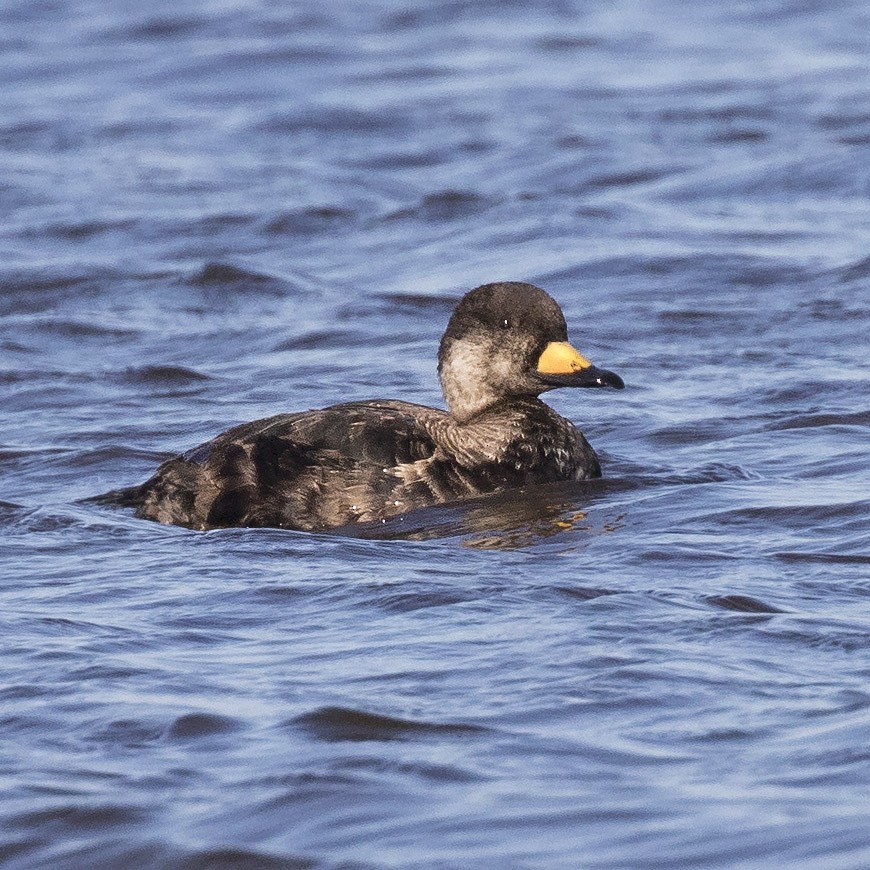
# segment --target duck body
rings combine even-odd
[[[269,526],[311,531],[391,518],[415,508],[452,501],[518,486],[601,476],[597,456],[582,434],[537,398],[498,405],[466,424],[457,424],[446,412],[420,405],[390,400],[347,403],[304,413],[280,415],[235,427],[206,443],[164,463],[147,483],[128,491],[128,501],[135,504],[140,517],[202,530],[230,526]]]
[[[318,410],[276,416],[231,428],[212,440],[164,463],[146,483],[116,493],[118,503],[134,506],[139,517],[201,530],[232,526],[265,526],[314,531],[388,519],[411,510],[520,486],[597,477],[601,474],[599,459],[580,431],[538,398],[539,393],[557,386],[623,386],[617,375],[593,367],[567,344],[567,328],[557,304],[543,291],[529,284],[508,282],[483,286],[465,295],[454,313],[439,349],[439,371],[448,411],[397,400],[377,400],[345,403]]]

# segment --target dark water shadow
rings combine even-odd
[[[473,735],[486,732],[490,729],[474,724],[451,722],[447,723],[405,719],[348,708],[329,706],[302,714],[289,721],[287,725],[307,731],[312,736],[329,742],[350,741],[388,741],[435,735]]]

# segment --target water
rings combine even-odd
[[[867,358],[870,270],[870,16],[864,3],[478,3],[45,3],[6,1],[0,31],[0,543],[2,555],[0,857],[11,868],[529,867],[865,867],[870,865],[870,557]],[[240,529],[202,534],[155,525],[81,499],[145,479],[160,461],[240,421],[357,398],[390,397],[439,404],[434,351],[455,299],[472,285],[503,278],[535,281],[562,302],[574,342],[591,360],[624,376],[627,390],[551,393],[552,405],[580,424],[601,455],[606,479],[420,513],[355,538]]]

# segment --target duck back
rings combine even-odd
[[[407,403],[375,401],[337,405],[320,410],[280,415],[234,427],[214,439],[162,464],[150,480],[125,492],[119,501],[136,507],[136,516],[198,529],[238,526],[266,526],[314,530],[379,519],[399,513],[404,481],[400,469],[431,457],[437,448],[421,421],[444,412]]]

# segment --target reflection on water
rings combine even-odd
[[[391,520],[340,529],[337,534],[376,540],[430,540],[442,538],[458,538],[463,546],[480,549],[518,549],[541,543],[546,539],[574,531],[580,535],[609,533],[620,529],[622,518],[621,514],[602,522],[597,527],[588,521],[588,513],[577,509],[579,505],[596,498],[598,493],[630,485],[623,482],[584,481],[544,485],[502,492],[460,502],[416,510]]]

